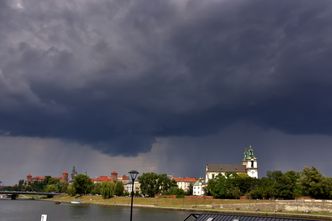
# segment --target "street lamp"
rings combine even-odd
[[[130,221],[132,221],[132,216],[133,204],[134,188],[134,182],[137,177],[137,175],[140,173],[135,170],[132,170],[130,171],[129,172],[131,178],[132,184],[131,199],[131,206],[130,217]]]

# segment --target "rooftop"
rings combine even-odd
[[[306,220],[308,221],[308,219],[289,218],[285,217],[281,218],[282,217],[268,216],[257,216],[239,215],[219,214],[191,214],[184,220],[207,221],[299,221]]]
[[[197,181],[198,179],[197,178],[187,177],[174,177],[173,179],[177,182],[188,182],[193,183]]]
[[[245,167],[244,165],[238,164],[207,164],[206,167],[206,172],[234,172],[239,173],[237,172],[243,173],[241,172],[245,173],[246,172]]]

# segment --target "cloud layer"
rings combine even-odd
[[[330,135],[332,131],[332,119],[330,115],[332,104],[328,96],[332,92],[331,65],[332,45],[332,13],[330,1],[268,1],[260,0],[246,1],[210,0],[206,1],[190,0],[104,0],[100,1],[84,0],[67,1],[63,0],[6,0],[0,3],[0,132],[4,135],[63,139],[90,145],[98,150],[114,155],[131,155],[149,151],[157,138],[178,137],[198,137],[216,134],[234,123],[246,122],[260,127],[279,130],[286,134],[315,134]]]

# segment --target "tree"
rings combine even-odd
[[[293,199],[297,196],[299,195],[299,186],[297,185],[297,181],[299,177],[298,173],[297,173],[293,171],[289,171],[285,173],[280,176],[276,185],[276,194],[277,192],[276,198],[285,199]]]
[[[246,174],[238,174],[234,173],[233,175],[232,173],[232,178],[229,180],[232,184],[240,189],[240,193],[242,197],[243,196],[249,193],[257,184],[257,179],[250,177]]]
[[[322,176],[322,175],[316,168],[312,167],[310,168],[304,168],[300,176],[299,180],[299,184],[302,191],[302,194],[308,196],[319,199],[326,199],[331,198],[332,187],[331,184],[331,178],[327,178]]]
[[[101,184],[101,186],[100,190],[101,194],[104,199],[108,199],[112,197],[113,197],[114,193],[115,185],[113,182],[105,182]]]
[[[188,189],[185,193],[187,195],[193,195],[193,185],[194,184],[190,183]]]
[[[324,177],[321,183],[321,187],[323,190],[324,195],[320,197],[323,199],[332,199],[332,178],[328,177]]]
[[[24,180],[19,180],[18,186],[18,190],[23,191],[25,190],[24,184]]]
[[[237,184],[235,183],[237,175],[234,173],[226,173],[225,176],[220,174],[215,179],[209,180],[208,184],[206,189],[208,194],[211,195],[216,198],[229,199],[233,199],[240,198],[241,195],[241,191]]]
[[[298,194],[298,187],[297,183],[298,177],[298,173],[291,171],[284,173],[280,171],[268,171],[267,176],[257,180],[255,187],[250,191],[249,196],[255,199],[294,199]]]
[[[155,173],[151,172],[149,173],[143,173],[138,179],[140,183],[140,186],[142,194],[149,197],[153,197],[157,194],[158,194],[160,190],[159,189],[158,178],[159,176]]]
[[[174,186],[172,187],[168,190],[167,195],[176,195],[177,198],[183,198],[185,195],[186,194],[184,190]]]
[[[139,180],[142,194],[149,197],[153,197],[158,194],[166,194],[169,190],[171,188],[176,186],[176,182],[175,181],[170,179],[166,174],[158,174],[151,172],[149,173],[144,173],[138,178]]]
[[[257,185],[249,192],[249,196],[253,199],[269,199],[273,198],[273,181],[265,176],[257,181]]]
[[[73,185],[68,185],[67,192],[69,195],[74,196],[76,195],[76,191]]]
[[[124,186],[122,182],[116,181],[115,184],[114,191],[114,195],[118,196],[122,196],[124,193]]]
[[[75,190],[75,193],[81,195],[87,194],[91,192],[93,185],[92,181],[91,180],[87,175],[83,174],[78,174],[74,179],[73,186]]]
[[[67,192],[68,184],[67,182],[60,182],[59,185],[59,192],[63,193]]]
[[[45,192],[59,192],[58,186],[55,184],[48,184],[45,188]]]
[[[101,183],[98,183],[94,184],[91,192],[93,194],[101,194]]]
[[[158,179],[157,184],[159,187],[160,193],[163,194],[167,193],[171,188],[176,187],[177,187],[176,181],[171,179],[165,174],[160,174],[159,176],[158,174]]]

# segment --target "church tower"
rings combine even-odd
[[[78,173],[77,174],[76,168],[74,165],[72,170],[71,177],[72,182],[73,181],[75,177]]]
[[[244,152],[244,157],[242,163],[242,165],[244,165],[246,169],[247,175],[253,178],[258,178],[258,174],[257,159],[254,154],[254,150],[253,150],[252,146],[247,147]]]

